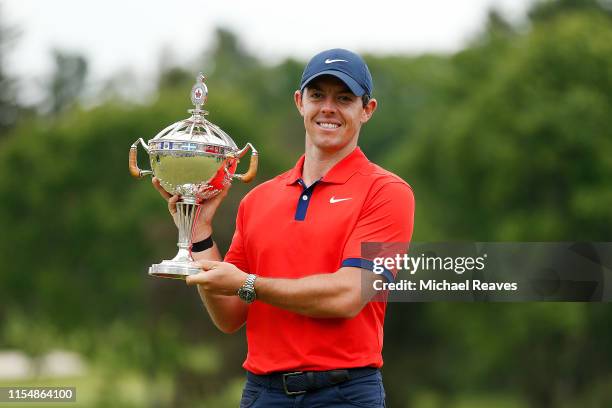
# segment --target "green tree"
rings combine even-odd
[[[85,57],[77,54],[73,54],[58,50],[53,51],[53,57],[55,65],[54,70],[48,84],[48,108],[51,114],[56,115],[72,106],[82,94],[84,88],[88,70],[88,65]]]
[[[15,42],[18,34],[17,30],[13,27],[5,25],[4,18],[3,9],[0,4],[0,133],[0,137],[6,135],[6,131],[15,125],[17,120],[19,111],[19,106],[16,99],[16,79],[10,76],[7,72],[6,61],[8,53]]]
[[[610,113],[612,109],[612,27],[609,17],[598,11],[581,10],[561,13],[554,17],[535,22],[530,31],[503,39],[499,48],[478,43],[452,57],[455,72],[451,73],[446,101],[436,111],[437,117],[427,117],[389,162],[414,185],[417,201],[416,240],[450,240],[531,241],[594,240],[609,241],[612,198],[608,181],[612,175]],[[603,344],[611,337],[604,320],[610,316],[607,306],[578,304],[500,305],[440,305],[417,306],[416,312],[424,321],[407,321],[397,310],[388,317],[387,333],[403,333],[406,326],[419,333],[417,340],[396,339],[386,343],[388,355],[401,354],[398,348],[409,348],[416,363],[423,362],[414,386],[435,389],[450,396],[471,388],[478,392],[494,389],[521,395],[532,407],[606,406],[611,397],[605,386],[612,378],[607,348]],[[421,343],[422,336],[431,336],[431,341]],[[412,361],[406,352],[404,363]]]
[[[529,16],[532,21],[540,21],[548,19],[551,19],[568,12],[581,11],[594,11],[608,13],[612,12],[612,3],[608,0],[541,0],[536,2],[529,12]]]
[[[470,86],[469,91],[443,114],[444,120],[433,123],[410,142],[410,160],[404,160],[404,173],[415,175],[417,191],[442,205],[452,201],[453,206],[444,210],[438,207],[431,211],[436,216],[427,221],[454,238],[490,240],[559,240],[566,239],[605,240],[609,237],[611,216],[607,209],[612,200],[605,181],[612,173],[608,153],[612,147],[609,122],[612,85],[609,74],[612,64],[612,29],[608,19],[597,14],[570,14],[536,26],[532,32],[518,39],[512,47],[500,50],[498,55],[489,54],[488,73],[481,76],[482,81],[461,81]],[[421,181],[419,175],[427,176]]]
[[[204,52],[204,56],[202,64],[209,76],[216,76],[219,80],[228,81],[233,81],[238,80],[251,70],[257,67],[258,63],[257,59],[248,53],[238,38],[234,33],[223,28],[217,28],[215,32],[213,44],[210,50]]]

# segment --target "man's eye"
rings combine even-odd
[[[342,102],[344,102],[349,103],[347,102],[352,102],[353,98],[347,95],[342,95],[337,98]]]
[[[322,94],[318,92],[314,92],[312,93],[311,94],[311,98],[318,99],[322,97]]]

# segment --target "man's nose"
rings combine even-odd
[[[331,96],[326,96],[328,97],[325,97],[322,104],[321,111],[324,113],[330,113],[335,112],[336,108],[336,103],[335,98]]]

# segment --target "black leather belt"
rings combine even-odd
[[[365,367],[361,368],[339,369],[334,370],[324,371],[295,372],[275,373],[264,375],[257,375],[247,371],[247,379],[257,384],[270,388],[280,389],[284,391],[286,395],[298,395],[303,394],[309,391],[332,386],[351,380],[367,376],[376,373],[379,369],[371,367]]]

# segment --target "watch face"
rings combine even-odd
[[[241,288],[238,293],[239,297],[244,301],[248,303],[254,302],[255,298],[255,291],[246,289],[245,288]]]

